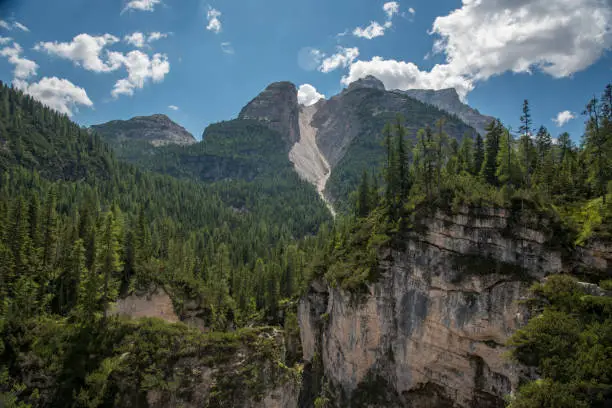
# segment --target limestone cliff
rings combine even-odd
[[[515,365],[505,357],[505,343],[509,336],[528,319],[528,310],[520,303],[528,294],[530,283],[549,274],[572,270],[577,263],[576,255],[559,245],[559,237],[554,222],[534,217],[518,217],[508,209],[463,209],[450,215],[440,211],[425,217],[401,237],[402,246],[379,252],[378,278],[361,297],[318,281],[313,283],[299,305],[299,317],[306,370],[302,406],[311,406],[314,396],[322,390],[334,407],[504,407],[504,396],[516,390],[521,376],[530,376],[526,368]],[[609,274],[611,264],[598,255],[605,252],[601,247],[599,251],[585,250],[581,262]]]
[[[267,125],[269,128],[278,132],[284,137],[290,146],[299,141],[299,106],[297,100],[297,90],[294,84],[287,82],[277,82],[271,84],[263,91],[243,108],[239,114],[238,119],[244,119],[257,120]]]

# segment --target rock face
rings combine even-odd
[[[331,169],[325,157],[320,150],[317,143],[317,130],[312,124],[312,119],[318,108],[319,104],[315,104],[307,107],[301,105],[299,122],[300,128],[300,140],[294,144],[289,154],[289,158],[300,177],[315,186],[320,196],[327,205],[331,213],[335,216],[335,212],[329,201],[325,195],[325,188],[331,172]]]
[[[420,232],[409,232],[403,239],[405,249],[388,250],[380,254],[380,279],[369,287],[369,292],[360,296],[315,282],[301,301],[298,312],[307,378],[317,373],[328,381],[327,387],[336,407],[504,407],[504,396],[516,389],[521,375],[528,375],[525,368],[513,364],[503,355],[507,350],[504,345],[509,336],[529,319],[528,310],[519,302],[527,296],[530,282],[571,268],[571,262],[555,244],[554,228],[539,219],[514,219],[510,210],[498,209],[471,211],[466,208],[452,215],[440,212],[423,219]],[[303,395],[304,407],[313,405]]]
[[[495,118],[483,115],[477,110],[461,102],[459,96],[454,88],[439,90],[422,90],[416,89],[404,91],[398,91],[418,100],[425,103],[433,105],[443,110],[456,115],[463,121],[477,130],[483,137],[486,133],[485,129]]]
[[[112,313],[130,317],[133,318],[154,317],[162,319],[172,323],[178,322],[179,318],[174,309],[172,301],[167,292],[162,288],[156,288],[152,291],[148,290],[132,294],[124,298],[119,299],[116,304]]]
[[[297,90],[294,84],[287,82],[277,82],[271,84],[262,92],[252,100],[241,110],[238,119],[248,119],[257,120],[265,124],[270,128],[280,133],[291,146],[299,140],[299,106],[297,100]]]
[[[181,126],[174,122],[168,117],[162,114],[154,114],[156,115],[135,117],[127,121],[117,120],[94,126],[90,128],[112,143],[120,143],[124,141],[145,141],[157,147],[171,144],[184,145],[189,145],[197,142],[193,135]]]

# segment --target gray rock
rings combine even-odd
[[[439,90],[427,90],[415,89],[404,91],[395,91],[402,93],[425,103],[433,105],[445,111],[458,116],[463,121],[474,128],[483,136],[486,134],[485,128],[496,118],[489,116],[483,115],[477,110],[462,102],[454,88]]]
[[[160,146],[172,144],[183,145],[189,145],[197,142],[193,135],[184,128],[171,120],[168,116],[161,114],[156,114],[149,116],[139,116],[126,121],[118,120],[91,126],[91,130],[95,131],[111,143],[119,143],[123,141],[143,141],[151,143],[154,146]]]

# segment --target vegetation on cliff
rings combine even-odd
[[[607,292],[594,285],[587,286],[566,275],[554,275],[549,277],[545,283],[535,285],[532,289],[534,297],[530,302],[535,314],[525,327],[515,332],[508,344],[513,347],[511,357],[524,364],[536,367],[539,378],[522,386],[517,394],[510,401],[509,408],[557,408],[608,407],[612,402],[612,292]],[[612,289],[611,281],[603,281],[602,287]]]
[[[422,221],[439,209],[450,214],[464,208],[503,208],[509,210],[512,223],[535,223],[551,237],[549,245],[568,251],[591,240],[609,241],[612,231],[612,175],[608,174],[612,164],[612,85],[608,85],[601,98],[590,101],[585,111],[587,119],[582,145],[576,147],[566,133],[555,142],[543,126],[534,135],[527,101],[523,109],[521,135],[518,139],[497,120],[489,125],[484,139],[466,135],[460,144],[445,133],[445,119],[438,120],[433,127],[419,129],[415,143],[409,141],[403,119],[399,117],[383,129],[382,136],[386,156],[380,176],[363,174],[358,190],[352,195],[353,209],[352,214],[336,224],[322,253],[316,256],[311,268],[312,278],[324,276],[332,284],[351,290],[364,289],[366,284],[376,279],[379,248],[389,244],[399,244],[404,234],[426,228]]]

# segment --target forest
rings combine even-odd
[[[421,212],[439,208],[451,211],[459,206],[520,206],[521,210],[544,212],[559,220],[561,245],[571,247],[592,240],[612,240],[612,84],[585,106],[585,135],[577,146],[566,132],[555,139],[545,127],[534,128],[527,100],[523,105],[519,132],[513,132],[498,121],[491,122],[484,137],[466,134],[460,142],[447,136],[444,118],[420,130],[412,143],[401,116],[381,130],[386,156],[380,172],[363,175],[357,191],[351,197],[352,209],[334,222],[312,186],[300,180],[288,164],[281,163],[272,134],[256,124],[224,123],[210,129],[212,144],[199,147],[221,167],[238,171],[232,181],[205,171],[199,157],[176,168],[174,157],[193,155],[187,147],[165,147],[163,160],[140,167],[122,162],[100,138],[20,92],[4,85],[0,86],[0,368],[0,402],[9,407],[48,406],[112,406],[123,398],[120,373],[129,374],[128,363],[115,358],[131,342],[142,342],[154,366],[166,360],[150,346],[170,347],[172,335],[187,339],[177,347],[216,347],[215,335],[194,334],[192,329],[144,320],[140,323],[125,321],[109,313],[116,299],[139,288],[167,287],[179,316],[186,300],[198,299],[203,309],[201,315],[212,332],[224,332],[219,341],[232,345],[240,338],[251,338],[254,326],[283,326],[289,334],[296,332],[295,303],[313,279],[324,277],[329,283],[357,293],[377,276],[378,248],[398,242]],[[541,301],[544,319],[533,320],[510,340],[515,350],[511,358],[540,368],[542,380],[524,385],[509,403],[512,408],[598,406],[612,394],[612,303],[609,297],[588,297],[574,279],[560,276],[533,288],[534,302]],[[227,135],[254,133],[271,161],[265,169]],[[130,380],[142,390],[165,386],[163,373],[145,367]],[[582,278],[612,290],[609,278],[584,272]],[[573,353],[563,353],[570,338]]]

